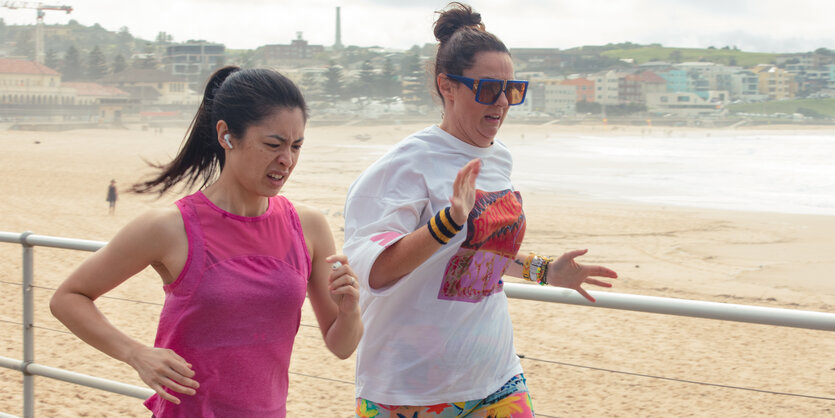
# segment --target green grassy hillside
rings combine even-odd
[[[745,67],[752,67],[758,64],[766,64],[774,62],[777,54],[747,52],[730,49],[710,49],[680,48],[657,46],[644,46],[636,48],[614,49],[603,52],[600,54],[608,57],[622,59],[634,59],[637,64],[653,61],[681,62],[704,61],[719,63],[727,65],[735,65]]]

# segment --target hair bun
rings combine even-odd
[[[454,33],[463,28],[471,28],[484,31],[485,27],[481,19],[481,15],[473,10],[471,6],[458,2],[454,2],[449,4],[445,10],[436,12],[440,15],[435,23],[434,34],[437,40],[442,44],[446,42],[452,37]]]

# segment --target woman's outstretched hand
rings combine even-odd
[[[592,266],[580,264],[575,261],[575,258],[586,254],[588,249],[569,251],[550,263],[547,270],[547,281],[549,285],[574,289],[591,302],[595,302],[595,300],[586,290],[581,287],[584,283],[604,287],[612,287],[611,283],[605,282],[591,277],[596,277],[617,278],[617,273],[610,269],[600,266]]]
[[[451,206],[450,213],[455,223],[462,226],[465,225],[475,203],[475,182],[481,168],[481,159],[473,159],[466,164],[458,173],[453,184],[453,195],[450,199]]]

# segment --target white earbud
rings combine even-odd
[[[227,145],[228,145],[229,149],[232,149],[233,147],[230,140],[230,136],[228,133],[224,135],[223,138]]]

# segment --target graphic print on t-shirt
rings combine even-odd
[[[492,192],[477,190],[475,205],[468,218],[466,239],[447,265],[438,295],[439,299],[469,302],[477,302],[494,293],[501,292],[503,287],[501,278],[505,270],[517,253],[523,239],[526,225],[521,196],[518,192],[507,190]]]

